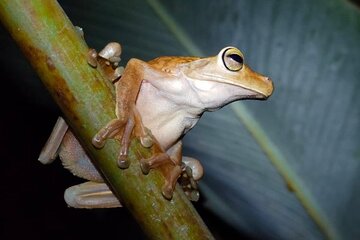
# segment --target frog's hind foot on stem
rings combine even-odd
[[[198,185],[196,180],[195,180],[192,168],[188,166],[183,162],[181,167],[182,171],[181,176],[180,176],[178,181],[188,199],[195,202],[199,200],[200,194],[198,189]]]
[[[144,159],[140,160],[140,163],[141,169],[144,174],[148,174],[151,169],[157,169],[159,168],[163,175],[165,179],[165,182],[162,187],[162,193],[163,197],[169,200],[171,200],[173,195],[174,190],[178,179],[183,171],[179,165],[174,165],[174,163],[169,156],[165,153],[161,153],[159,154],[154,156],[148,159]]]
[[[121,60],[120,56],[122,52],[122,48],[120,44],[116,42],[109,42],[99,53],[94,49],[89,49],[87,57],[87,61],[89,65],[95,68],[100,67],[106,75],[107,79],[113,82],[120,78],[124,70],[125,69],[121,66],[118,65]]]
[[[162,187],[162,194],[165,198],[169,200],[172,198],[175,187],[178,179],[181,175],[182,171],[183,171],[180,165],[181,159],[181,155],[175,153],[180,153],[176,150],[182,149],[177,147],[175,151],[169,151],[170,155],[163,150],[158,142],[154,139],[152,140],[157,144],[154,144],[153,153],[152,157],[145,159],[140,159],[140,166],[142,171],[145,175],[149,173],[151,169],[159,169],[163,176],[165,181]],[[180,145],[176,145],[181,148],[181,143]]]

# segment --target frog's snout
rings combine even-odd
[[[260,93],[261,91],[261,99],[265,100],[269,98],[273,93],[274,89],[274,84],[271,78],[270,78],[266,76],[262,76],[263,88],[262,86]]]

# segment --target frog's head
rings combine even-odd
[[[273,93],[273,83],[269,78],[261,75],[251,70],[244,62],[244,57],[240,50],[234,47],[225,47],[219,52],[217,56],[207,58],[203,58],[184,64],[182,68],[182,72],[192,87],[198,94],[200,98],[207,102],[220,106],[239,99],[266,99]]]

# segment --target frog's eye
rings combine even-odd
[[[239,71],[242,69],[244,61],[243,56],[243,55],[238,49],[234,48],[227,48],[223,53],[222,58],[224,65],[228,70],[233,71]]]

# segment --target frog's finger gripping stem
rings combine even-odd
[[[105,144],[105,140],[109,138],[111,138],[118,134],[123,126],[125,125],[124,121],[123,121],[119,119],[113,119],[94,136],[92,140],[92,144],[97,148],[102,148]]]
[[[117,119],[112,120],[95,135],[92,142],[95,147],[103,147],[106,139],[121,136],[121,147],[119,152],[118,163],[120,168],[129,168],[129,163],[127,159],[128,150],[135,124],[138,125],[136,132],[140,133],[142,141],[141,142],[146,146],[151,146],[151,142],[149,141],[149,137],[145,136],[145,127],[142,125],[141,118],[135,106],[136,99],[142,82],[142,74],[136,69],[137,65],[132,61],[130,60],[120,80],[115,83],[116,91],[116,111]]]

